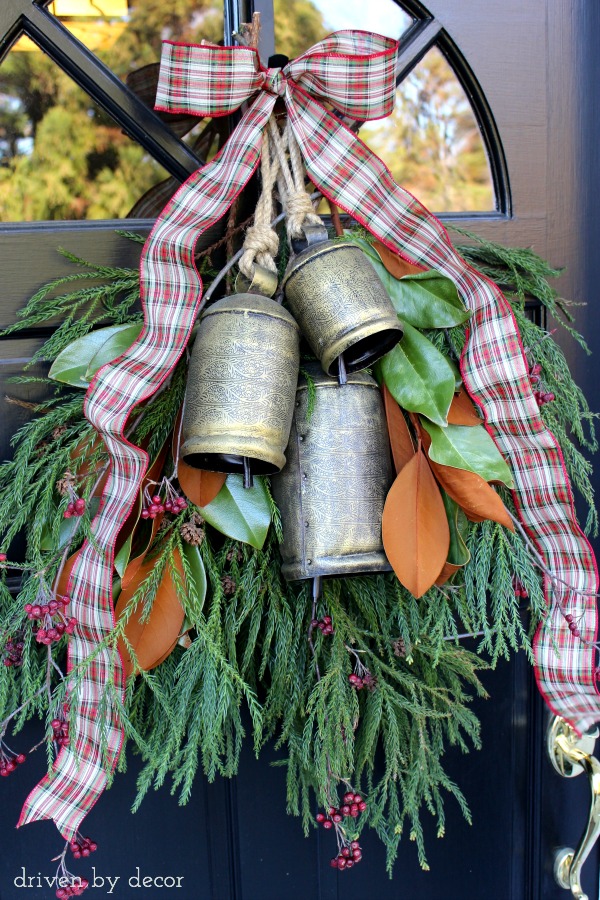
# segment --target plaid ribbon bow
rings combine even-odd
[[[114,769],[122,740],[122,728],[107,689],[113,668],[108,650],[97,653],[97,644],[113,626],[111,583],[115,539],[134,501],[148,463],[147,455],[124,439],[123,428],[134,406],[150,397],[166,379],[183,352],[201,304],[202,282],[194,264],[194,248],[199,235],[222,217],[250,179],[259,162],[263,132],[278,98],[282,97],[309,176],[322,193],[346,211],[388,247],[412,263],[437,270],[452,279],[472,315],[461,367],[464,383],[482,411],[488,431],[511,466],[515,482],[514,494],[523,524],[557,580],[545,583],[549,612],[535,639],[536,671],[539,687],[551,709],[583,730],[600,715],[594,670],[597,573],[592,550],[577,524],[569,484],[558,443],[544,425],[531,390],[525,357],[511,309],[495,284],[480,275],[456,253],[442,224],[409,193],[396,184],[385,165],[323,103],[358,121],[388,116],[394,105],[397,41],[361,31],[341,31],[327,38],[281,69],[263,69],[254,49],[164,43],[156,109],[205,116],[224,116],[251,100],[236,129],[218,155],[185,182],[162,211],[144,247],[141,260],[141,285],[146,324],[138,340],[118,359],[102,367],[86,394],[85,414],[106,441],[111,460],[110,476],[93,529],[96,542],[85,544],[72,575],[71,594],[79,627],[70,642],[70,668],[96,653],[80,682],[77,728],[70,747],[61,749],[52,778],[44,778],[28,797],[19,823],[51,817],[65,837],[70,838],[107,783],[105,769]],[[567,611],[576,618],[581,637],[573,637],[563,617]],[[106,767],[102,767],[101,734],[105,739]],[[117,666],[118,688],[123,673]]]

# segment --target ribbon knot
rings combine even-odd
[[[268,68],[264,73],[264,84],[263,89],[268,93],[281,97],[285,97],[287,80],[281,68]]]

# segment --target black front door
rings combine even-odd
[[[474,704],[482,723],[482,752],[449,754],[448,771],[467,796],[474,822],[470,826],[449,800],[445,837],[437,838],[432,823],[424,822],[431,872],[420,871],[414,845],[405,835],[392,882],[386,877],[383,852],[374,834],[364,836],[365,860],[354,872],[337,874],[329,869],[330,841],[316,830],[305,840],[298,820],[285,814],[285,779],[274,749],[255,760],[250,747],[245,748],[238,778],[210,783],[198,775],[190,803],[181,808],[166,789],[150,794],[137,814],[131,815],[137,769],[134,757],[90,815],[85,827],[99,843],[90,881],[98,896],[202,898],[206,900],[297,900],[301,898],[429,898],[433,900],[558,900],[569,895],[554,883],[552,867],[555,848],[578,843],[590,805],[584,778],[565,780],[555,774],[546,758],[545,735],[549,717],[538,695],[530,666],[521,654],[483,678],[491,699]],[[567,266],[560,287],[566,297],[591,303],[579,316],[579,326],[592,346],[600,342],[592,301],[595,220],[592,207],[599,168],[593,168],[598,76],[595,46],[600,30],[600,9],[588,0],[507,0],[501,7],[493,0],[408,0],[400,5],[406,16],[399,75],[404,78],[433,49],[442,53],[472,103],[490,165],[490,199],[465,207],[448,200],[442,216],[489,238],[515,246],[530,246],[557,266]],[[118,227],[145,233],[152,222],[152,197],[139,205],[142,194],[171,177],[173,187],[196,168],[201,152],[181,140],[99,58],[108,59],[106,48],[79,31],[81,42],[60,22],[54,6],[31,0],[5,0],[0,11],[0,79],[10,59],[10,78],[1,89],[8,95],[20,76],[16,54],[34,54],[62,70],[77,91],[93,99],[99,126],[117,142],[144,148],[135,165],[146,173],[132,204],[112,205],[114,198],[103,198],[100,177],[83,205],[96,208],[95,219],[79,221],[81,213],[57,202],[55,215],[35,202],[35,171],[15,177],[12,194],[3,211],[0,198],[1,325],[10,324],[28,296],[41,284],[65,271],[58,245],[95,262],[132,263],[140,247],[115,234]],[[42,757],[2,785],[0,899],[53,896],[43,879],[55,871],[50,861],[60,843],[51,822],[13,830],[26,791],[45,768]],[[44,335],[32,333],[2,341],[1,393],[35,400],[34,387],[6,385],[6,378],[19,372]],[[18,132],[16,139],[35,142],[36,152],[56,135],[34,102],[29,103],[30,133]],[[10,437],[27,412],[2,400],[1,452],[8,456]],[[254,5],[263,12],[262,55],[273,49],[273,16],[284,15],[281,3],[261,0]],[[597,395],[592,366],[582,355],[572,354],[573,367],[593,406]],[[583,883],[590,898],[598,897],[597,853],[585,865]],[[219,4],[200,4],[208,29],[219,29]],[[90,138],[89,154],[109,153],[98,134]],[[312,3],[296,1],[288,8],[299,16]],[[122,149],[118,163],[127,182],[127,151]],[[368,7],[359,27],[372,27]],[[15,207],[16,192],[24,192],[24,201]],[[135,55],[135,40],[123,53]],[[137,67],[153,60],[146,56],[136,61]],[[130,8],[156,7],[139,1]],[[121,221],[132,208],[135,218]],[[124,59],[115,54],[115,70]]]

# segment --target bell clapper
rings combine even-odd
[[[321,576],[317,576],[312,579],[312,593],[313,603],[315,603],[319,598],[321,594],[322,580]]]
[[[244,476],[243,487],[246,489],[253,487],[253,475],[251,470],[250,461],[248,457],[244,456],[243,459],[244,472]]]
[[[343,385],[347,383],[347,373],[343,352],[338,357],[338,379],[339,385]]]

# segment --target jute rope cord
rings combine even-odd
[[[314,210],[310,195],[306,192],[302,159],[299,147],[288,123],[281,134],[274,116],[272,116],[264,133],[261,157],[261,191],[256,208],[253,225],[247,229],[238,266],[243,275],[252,282],[256,263],[273,272],[277,271],[275,259],[279,249],[279,237],[272,226],[273,214],[273,193],[277,182],[280,200],[286,216],[288,237],[301,237],[303,224],[323,224]],[[252,23],[241,26],[240,33],[234,35],[240,44],[257,48],[260,29],[260,13],[254,13]]]
[[[299,147],[288,124],[282,134],[275,120],[271,118],[263,139],[261,166],[262,187],[256,208],[254,223],[246,232],[239,269],[248,279],[252,279],[256,263],[274,272],[278,270],[275,261],[279,246],[278,236],[272,225],[274,188],[277,183],[280,200],[284,209],[289,237],[301,237],[303,224],[321,225],[323,220],[314,212],[313,201],[305,189],[304,171]]]
[[[271,157],[269,133],[265,132],[263,142],[261,160],[261,169],[262,187],[255,211],[254,224],[247,229],[244,242],[242,255],[239,262],[239,270],[251,281],[256,263],[273,272],[277,271],[275,259],[279,249],[279,239],[276,231],[272,228],[270,223],[273,218],[273,193],[279,170],[279,163],[275,156]]]
[[[314,211],[311,199],[305,188],[304,171],[300,150],[288,122],[282,135],[272,118],[269,123],[270,134],[279,160],[280,170],[280,176],[278,180],[278,187],[281,201],[286,213],[286,222],[289,237],[300,237],[302,233],[302,225],[307,224],[321,225],[322,221]]]

